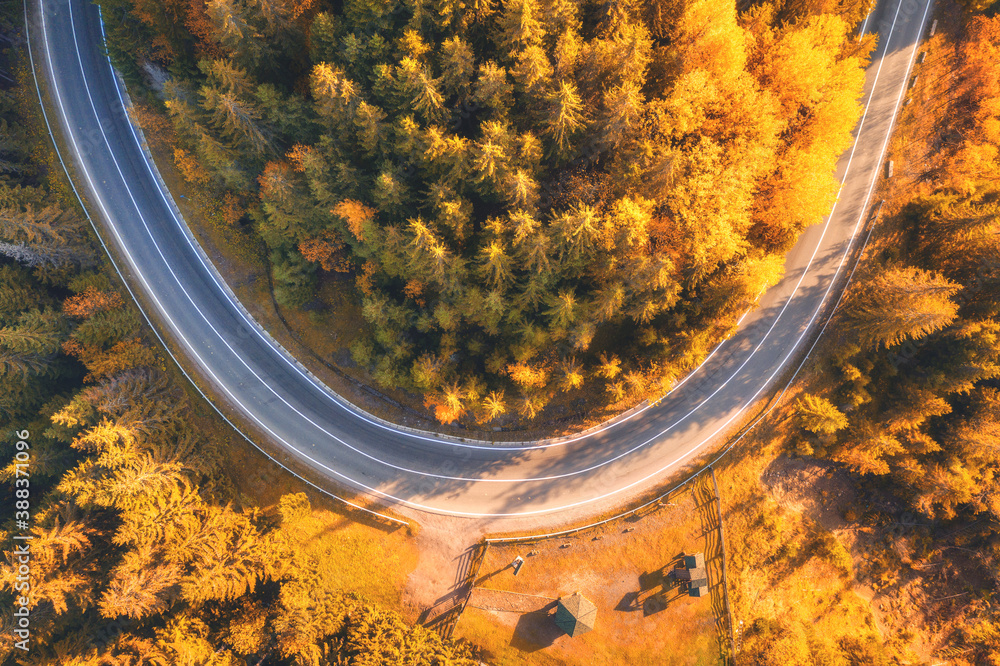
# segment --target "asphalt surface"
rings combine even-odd
[[[896,113],[904,98],[916,45],[928,17],[930,0],[881,0],[865,26],[881,36],[866,78],[864,117],[856,130],[856,144],[840,159],[837,170],[843,186],[838,203],[825,223],[807,229],[786,260],[786,278],[761,297],[759,307],[745,317],[737,333],[658,405],[633,412],[628,418],[577,437],[502,447],[392,429],[337,399],[267,337],[236,302],[193,239],[144,153],[124,110],[123,93],[102,50],[102,31],[97,7],[86,0],[29,0],[34,67],[49,88],[48,118],[59,136],[75,183],[122,274],[187,371],[198,376],[212,398],[243,431],[268,440],[261,445],[287,453],[312,470],[312,481],[362,491],[408,514],[414,510],[485,519],[513,525],[522,516],[538,527],[606,509],[658,484],[693,457],[721,443],[722,437],[756,401],[768,395],[801,361],[817,328],[824,324],[823,305],[838,297],[839,279],[851,268],[846,260],[876,202],[871,201]]]

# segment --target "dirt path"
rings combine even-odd
[[[469,607],[491,611],[523,613],[530,613],[544,610],[551,606],[558,599],[544,596],[525,594],[508,591],[483,588],[474,588],[468,602]]]

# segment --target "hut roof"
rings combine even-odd
[[[572,637],[591,631],[594,627],[597,611],[596,606],[578,592],[559,599],[554,622],[567,634]]]

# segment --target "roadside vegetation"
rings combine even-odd
[[[952,85],[952,98],[929,147],[938,151],[938,164],[924,163],[923,181],[909,197],[904,193],[886,226],[890,233],[878,239],[842,304],[828,369],[839,380],[837,390],[824,397],[806,396],[799,405],[800,452],[839,461],[857,474],[889,478],[923,515],[952,519],[962,510],[1000,516],[993,502],[1000,417],[997,379],[1000,374],[1000,182],[997,178],[1000,135],[1000,19],[979,16],[968,21],[955,48],[957,76]]]
[[[1000,17],[945,3],[939,7],[939,32],[920,47],[924,51],[890,157],[896,160],[896,176],[884,186],[885,213],[805,382],[805,389],[785,411],[786,418],[763,434],[796,459],[760,467],[761,489],[831,530],[854,557],[852,590],[870,600],[877,634],[867,647],[873,656],[847,663],[889,663],[910,651],[908,659],[959,664],[994,664],[1000,651],[1000,621],[995,608],[1000,560],[998,482],[1000,467],[1000,182]],[[814,651],[813,619],[786,604],[771,610],[755,599],[762,585],[752,575],[736,585],[738,606],[764,609],[745,634],[760,651],[748,663],[839,663]],[[771,548],[794,553],[800,545],[778,525]],[[731,497],[733,518],[751,526],[745,503]],[[737,540],[733,560],[751,562],[767,547],[754,547],[743,556]]]
[[[112,55],[137,91],[154,86],[176,133],[175,162],[188,180],[213,194],[234,224],[249,226],[268,246],[276,300],[287,307],[322,308],[320,283],[333,281],[352,294],[365,325],[349,352],[377,386],[422,394],[426,411],[440,422],[511,427],[545,417],[607,416],[644,399],[655,399],[704,358],[766,286],[780,279],[783,257],[804,227],[822,219],[835,197],[834,162],[850,141],[871,40],[853,37],[871,3],[760,3],[738,9],[733,2],[618,2],[514,0],[502,3],[251,0],[102,0]]]
[[[41,123],[30,75],[20,60],[20,5],[8,2],[1,14],[3,36],[14,46],[2,52],[3,70],[17,73],[19,84],[0,86],[0,454],[0,492],[10,500],[0,527],[0,540],[10,545],[14,534],[30,536],[30,593],[17,586],[20,562],[8,547],[0,560],[0,663],[11,664],[209,663],[214,664],[347,664],[426,663],[471,664],[472,647],[446,641],[428,630],[407,624],[391,607],[399,606],[399,589],[416,556],[400,535],[355,523],[325,508],[313,509],[305,494],[290,492],[260,504],[229,481],[222,451],[236,434],[212,427],[213,419],[200,415],[148,337],[137,311],[122,293],[68,190]],[[17,473],[14,461],[18,438],[28,443],[27,519],[18,525],[13,511]],[[29,651],[14,647],[16,597],[30,598]],[[375,556],[384,563],[377,580],[359,574]]]

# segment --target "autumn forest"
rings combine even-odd
[[[180,142],[175,157],[187,177],[236,201],[269,250],[276,298],[286,306],[309,306],[318,279],[338,275],[359,300],[367,331],[350,352],[379,385],[422,393],[440,422],[487,423],[505,414],[531,421],[556,395],[586,396],[612,406],[660,396],[703,359],[765,288],[780,279],[784,255],[804,228],[826,215],[838,189],[832,170],[859,115],[863,68],[873,41],[853,38],[868,4],[764,3],[740,13],[728,2],[589,2],[522,0],[504,3],[348,0],[341,8],[324,2],[257,0],[101,0],[109,21],[112,55],[139,79],[138,61],[158,63],[173,74],[162,95]]]
[[[227,223],[262,242],[276,302],[291,310],[315,309],[320,284],[334,284],[355,302],[363,320],[349,355],[378,387],[415,393],[438,422],[477,429],[542,422],[554,400],[575,400],[615,412],[664,394],[736,328],[737,320],[782,273],[785,256],[805,228],[823,220],[838,194],[834,165],[851,142],[874,38],[856,36],[872,4],[866,0],[502,0],[97,0],[107,24],[110,56],[133,92],[170,123],[174,164],[187,182],[225,205]],[[0,425],[0,488],[14,497],[16,431],[31,432],[34,652],[22,659],[10,642],[16,565],[9,552],[0,566],[0,659],[23,664],[424,664],[469,666],[489,656],[479,647],[407,622],[396,608],[323,583],[323,563],[290,538],[290,527],[312,511],[305,493],[288,493],[265,509],[240,494],[221,438],[118,281],[65,180],[44,131],[20,32],[21,6],[0,6],[4,69],[16,76],[0,85]],[[966,5],[949,56],[954,64],[946,110],[933,120],[933,168],[899,192],[884,224],[888,235],[859,266],[810,372],[816,380],[788,406],[783,454],[833,465],[936,527],[921,544],[928,553],[948,535],[983,572],[953,639],[957,664],[1000,663],[1000,618],[990,601],[1000,576],[1000,178],[1000,18],[974,3]],[[891,664],[884,652],[821,651],[783,623],[748,613],[744,664]],[[5,514],[0,534],[8,542],[14,521]]]

